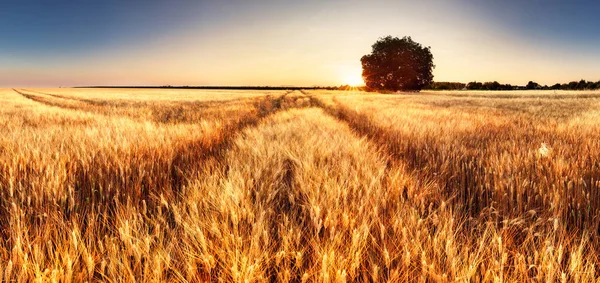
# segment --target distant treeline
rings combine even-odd
[[[330,90],[334,90],[339,89],[339,87],[325,86],[327,87],[321,86],[302,87],[294,86],[173,86],[167,85],[165,86],[79,86],[74,88],[114,88],[137,89],[214,89],[237,90],[307,90],[305,89],[314,90],[321,89]]]
[[[525,86],[519,86],[508,84],[502,84],[496,81],[490,82],[470,82],[466,84],[458,82],[434,82],[424,89],[433,90],[593,90],[600,89],[600,81],[596,82],[581,80],[560,84],[558,83],[551,86],[545,85],[541,85],[535,82],[531,81]],[[313,86],[309,87],[287,86],[173,86],[168,85],[164,86],[80,86],[74,88],[121,88],[154,89],[214,89],[237,90],[317,90],[321,89],[326,90],[342,90],[371,91],[365,86],[354,87],[349,85],[333,86]]]
[[[470,82],[467,84],[455,82],[434,82],[426,89],[435,90],[593,90],[600,89],[600,81],[596,82],[581,80],[562,84],[558,83],[551,86],[545,85],[541,85],[530,80],[526,86],[519,86],[508,84],[502,84],[496,81],[490,82]]]

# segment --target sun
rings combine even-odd
[[[346,84],[350,86],[355,87],[364,85],[364,81],[360,73],[349,73],[345,75],[344,80],[344,84]]]

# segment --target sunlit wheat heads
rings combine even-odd
[[[143,89],[5,89],[0,90],[0,234],[0,276],[4,281],[267,282],[334,282],[563,281],[595,281],[598,267],[598,156],[597,93],[493,92],[438,92],[389,95],[335,91],[260,91]]]

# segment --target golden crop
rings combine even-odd
[[[245,282],[432,281],[596,281],[599,273],[600,193],[599,93],[589,92],[440,92],[393,95],[322,91],[242,91],[99,89],[0,89],[0,278],[5,281],[59,281],[64,282],[109,281]]]

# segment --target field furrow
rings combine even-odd
[[[209,258],[213,264],[200,264],[206,273],[204,279],[230,281],[258,280],[281,281],[375,280],[409,278],[414,268],[421,268],[412,257],[403,262],[392,259],[406,253],[418,255],[419,245],[402,247],[401,242],[403,223],[430,222],[419,217],[421,201],[426,199],[426,187],[409,201],[402,196],[406,186],[413,186],[412,180],[399,169],[388,170],[386,159],[368,142],[355,136],[347,126],[333,119],[317,108],[294,109],[274,115],[255,128],[246,129],[235,141],[233,149],[226,155],[227,170],[222,176],[196,181],[186,198],[195,205],[202,205],[189,216],[185,227],[206,227],[211,229],[198,230],[189,241],[181,241],[185,245],[201,239],[197,247],[184,246],[182,250],[193,248],[192,254],[200,254],[202,259]],[[449,232],[442,229],[437,232],[424,228],[419,232],[429,236]],[[413,237],[404,230],[405,241]],[[382,257],[384,250],[389,256]]]
[[[247,104],[261,104],[264,99],[274,99],[281,95],[267,95],[236,99],[223,100],[185,101],[179,101],[161,102],[107,99],[104,100],[98,99],[93,100],[28,90],[15,90],[14,91],[26,98],[47,105],[72,110],[81,111],[108,116],[122,116],[127,117],[141,121],[150,121],[167,124],[182,123],[195,123],[200,122],[207,117],[213,117],[217,116],[221,120],[225,120],[229,117],[235,117],[245,110]]]
[[[587,118],[595,115],[595,96],[591,95],[587,105],[578,105],[589,110],[564,112],[566,108],[553,108],[556,103],[566,105],[582,103],[562,99],[543,101],[543,108],[520,111],[526,108],[524,101],[496,102],[491,110],[481,106],[465,109],[460,102],[451,102],[442,108],[429,106],[430,101],[444,101],[444,96],[436,99],[384,96],[374,99],[368,96],[319,96],[307,93],[327,113],[346,123],[356,132],[376,144],[392,159],[403,162],[416,179],[431,183],[450,206],[458,219],[469,219],[457,231],[472,242],[463,245],[475,246],[486,242],[485,238],[492,234],[511,240],[501,247],[511,255],[531,254],[542,245],[559,245],[590,250],[591,256],[581,261],[596,265],[599,246],[597,240],[587,238],[599,232],[598,210],[600,198],[598,194],[597,145],[593,140],[598,133],[596,127],[589,127]],[[514,269],[519,265],[518,257],[508,256],[504,265]],[[563,257],[558,257],[560,269],[566,269],[568,265]],[[381,103],[383,99],[396,102]],[[584,99],[580,95],[573,99]],[[566,170],[567,161],[571,168]],[[387,108],[393,105],[400,108]],[[588,157],[581,156],[584,151]]]
[[[597,144],[592,141],[596,131],[584,133],[573,132],[574,125],[559,125],[556,121],[560,115],[549,115],[544,118],[538,117],[539,113],[525,114],[495,107],[501,111],[489,111],[481,106],[468,112],[429,106],[402,101],[405,113],[387,115],[391,109],[370,109],[366,111],[352,109],[352,100],[338,101],[334,97],[331,103],[318,102],[329,114],[347,123],[358,133],[368,138],[381,147],[394,159],[402,160],[408,167],[422,178],[436,182],[448,198],[452,198],[456,207],[473,217],[493,213],[498,221],[535,212],[549,218],[558,217],[569,231],[585,230],[600,231],[599,212],[600,202],[598,182],[599,176],[597,157],[581,158],[579,152],[596,152]],[[564,172],[565,161],[578,169]],[[584,143],[574,143],[575,139],[591,141]],[[553,149],[559,155],[548,156]],[[512,102],[515,107],[520,107],[521,102]],[[453,107],[461,107],[461,103],[455,103]],[[544,102],[550,107],[554,102]],[[361,101],[360,106],[368,105]],[[536,110],[543,113],[546,109]]]

